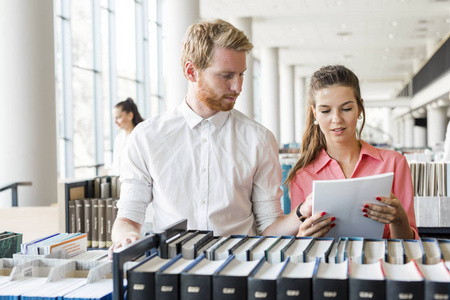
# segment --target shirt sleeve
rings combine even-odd
[[[306,198],[304,194],[304,192],[299,184],[299,177],[297,174],[290,183],[289,190],[290,197],[291,203],[291,211],[293,211],[300,203],[304,202]]]
[[[279,162],[278,146],[274,136],[269,130],[267,130],[264,145],[257,153],[258,161],[258,165],[254,176],[252,194],[252,209],[255,216],[256,224],[256,229],[259,235],[282,214],[280,199],[283,193],[281,189],[282,173],[281,166]]]
[[[411,173],[406,159],[403,155],[400,160],[397,164],[395,170],[392,191],[401,202],[407,214],[410,226],[414,233],[414,239],[419,239],[418,228],[417,230],[414,208],[414,199],[412,182]],[[390,233],[389,226],[386,226],[388,233],[387,237],[385,232],[384,238],[390,238]]]
[[[134,131],[130,134],[129,141],[126,153],[122,159],[125,159],[121,176],[120,175],[121,187],[120,199],[118,202],[118,217],[126,218],[142,225],[145,220],[145,215],[147,207],[152,200],[152,191],[153,181],[148,170],[146,162],[144,149],[146,149],[143,142],[139,140],[139,135],[134,135]]]

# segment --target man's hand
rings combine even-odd
[[[112,231],[112,238],[113,244],[108,250],[108,255],[110,259],[112,259],[114,250],[132,243],[136,241],[140,238],[140,231],[142,226],[138,223],[137,223],[125,218],[117,218],[114,223]]]

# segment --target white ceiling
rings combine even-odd
[[[360,79],[363,97],[367,100],[384,100],[393,98],[420,68],[425,61],[434,53],[440,43],[450,35],[450,0],[200,0],[201,16],[207,18],[222,18],[228,20],[237,17],[252,17],[252,41],[255,46],[253,53],[258,59],[260,47],[279,47],[279,64],[295,65],[297,74],[308,77],[321,66],[329,64],[342,64],[353,70]]]

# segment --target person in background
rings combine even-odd
[[[302,142],[301,156],[296,164],[291,170],[286,181],[289,185],[291,198],[291,209],[297,211],[298,216],[307,217],[300,226],[299,235],[304,236],[323,236],[336,225],[333,217],[322,218],[321,212],[312,216],[312,189],[314,180],[324,180],[354,178],[391,172],[395,173],[390,198],[376,197],[385,206],[367,203],[362,209],[361,215],[386,225],[382,238],[412,239],[418,239],[413,202],[413,192],[412,181],[409,167],[405,157],[396,151],[379,149],[372,146],[361,139],[361,133],[363,129],[365,120],[365,111],[358,78],[352,71],[343,66],[336,65],[322,67],[312,75],[309,88],[308,105],[306,120],[306,128]],[[358,119],[362,120],[361,128],[357,130]]]
[[[121,173],[124,152],[126,148],[127,141],[130,134],[137,125],[144,120],[141,116],[135,103],[131,98],[127,98],[127,99],[116,104],[113,110],[113,115],[115,119],[115,124],[121,129],[119,133],[116,137],[114,142],[112,167],[109,173],[111,175],[120,175]]]
[[[255,235],[297,235],[300,222],[294,214],[283,216],[280,203],[282,174],[278,153],[278,145],[273,134],[266,128],[233,108],[241,91],[246,67],[246,55],[253,47],[245,34],[229,23],[219,19],[201,21],[190,26],[184,38],[181,61],[183,73],[188,82],[187,94],[176,109],[147,120],[139,125],[131,134],[126,157],[127,163],[121,178],[122,182],[118,216],[112,231],[113,245],[110,249],[110,257],[113,250],[140,239],[140,231],[145,215],[145,209],[149,203],[153,203],[154,214],[153,231],[157,232],[182,219],[187,219],[189,229],[212,230],[215,235],[227,236],[232,234]]]

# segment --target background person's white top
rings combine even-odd
[[[188,229],[212,229],[215,235],[247,234],[252,235],[259,234],[282,214],[280,205],[282,173],[278,157],[278,146],[273,134],[267,129],[238,111],[219,112],[208,119],[204,119],[191,110],[184,100],[181,105],[171,112],[154,117],[141,123],[134,129],[129,138],[125,165],[121,175],[121,199],[118,204],[119,209],[118,216],[127,218],[141,224],[144,220],[146,207],[152,200],[154,211],[153,227],[155,232],[183,218],[188,219]]]
[[[113,159],[111,169],[109,172],[109,175],[120,175],[121,170],[122,168],[122,164],[123,158],[126,154],[126,147],[127,139],[128,135],[126,134],[125,130],[120,130],[116,137],[114,142],[113,155]]]

